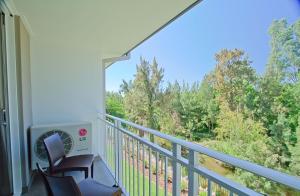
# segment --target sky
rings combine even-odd
[[[268,30],[273,20],[286,19],[290,25],[300,18],[300,0],[203,0],[203,1],[150,38],[132,51],[130,60],[117,62],[106,69],[106,90],[118,92],[123,79],[127,81],[132,80],[136,71],[136,66],[140,61],[140,56],[151,62],[155,56],[158,65],[164,69],[164,84],[175,81],[192,83],[197,81],[201,81],[206,74],[213,70],[215,63],[214,57],[216,53],[225,48],[230,49],[238,48],[243,49],[253,62],[252,65],[260,75],[264,72],[270,51]]]

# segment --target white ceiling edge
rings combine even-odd
[[[200,2],[203,0],[191,0],[195,2],[184,9],[183,9],[176,15],[171,16],[167,22],[167,20],[159,26],[159,25],[154,28],[143,36],[136,40],[134,44],[123,43],[126,47],[118,52],[119,48],[118,47],[116,51],[111,50],[111,48],[110,48],[106,51],[101,52],[101,59],[114,58],[118,58],[123,56],[134,49],[147,40],[164,28],[169,25],[175,20],[176,20],[181,16]],[[15,15],[18,15],[22,21],[24,25],[30,36],[31,37],[35,35],[35,39],[39,39],[39,31],[33,27],[37,27],[35,25],[30,22],[32,22],[31,19],[32,19],[30,15],[28,15],[28,17],[29,21],[25,16],[26,12],[23,13],[22,7],[20,8],[21,7],[16,8],[17,2],[15,4],[15,1],[11,0],[0,0],[2,1],[9,7],[11,12]],[[108,65],[105,67],[109,67],[112,63],[106,62],[104,63]],[[24,5],[24,2],[26,6],[26,1],[22,0]],[[35,30],[36,32],[33,31]]]
[[[11,0],[3,0],[1,1],[5,4],[4,5],[10,13],[10,14],[14,15],[18,15],[22,21],[22,22],[30,37],[32,37],[34,34],[30,25],[27,19],[24,15],[20,15],[20,14],[17,9],[13,1]]]
[[[18,14],[18,12],[14,3],[12,0],[2,0],[2,1],[10,13],[14,15]]]

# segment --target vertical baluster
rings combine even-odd
[[[106,160],[106,156],[107,152],[106,154],[107,148],[107,144],[106,135],[107,127],[106,129],[107,124],[104,120],[103,124],[104,122],[104,134],[103,132],[104,142],[103,140],[104,144],[104,147],[103,145],[104,149],[103,158],[102,156],[103,160],[107,161]]]
[[[181,146],[175,143],[173,143],[173,156],[172,165],[173,165],[172,188],[173,189],[172,192],[173,196],[180,196],[180,195],[181,189],[180,191],[181,183],[181,165],[175,160],[178,159],[181,157]]]
[[[124,159],[123,161],[124,155],[123,151],[124,149],[123,143],[124,145],[123,137],[123,133],[121,133],[120,136],[121,143],[122,145],[120,146],[121,150],[119,153],[120,153],[122,157],[120,167],[121,172],[122,170],[120,177],[120,182],[122,185],[123,188],[123,184],[124,180],[123,182],[124,174],[124,169],[123,164],[124,166]]]
[[[164,195],[167,196],[168,181],[168,176],[167,178],[168,173],[167,175],[168,171],[168,159],[169,158],[165,157],[165,162],[164,173],[165,171],[164,178]]]
[[[137,142],[137,195],[140,196],[140,175],[139,164],[140,154],[139,155],[140,151],[139,145],[140,147],[138,140]]]
[[[212,189],[211,185],[211,181],[209,178],[208,181],[207,194],[209,196],[213,195],[212,194],[211,187]]]
[[[113,147],[114,151],[113,149],[114,161],[113,159],[114,163],[114,167],[115,171],[114,170],[115,175],[115,179],[117,182],[118,178],[118,170],[117,166],[118,162],[118,156],[117,152],[118,146],[117,148],[118,141],[117,141],[118,139],[116,125],[117,127],[118,121],[116,120],[114,121],[113,136]]]
[[[133,186],[133,191],[132,195],[134,196],[135,194],[135,163],[134,158],[135,154],[134,143],[134,138],[132,138],[132,166],[133,170],[132,168],[133,173],[132,171],[133,175],[133,184],[132,182]]]
[[[159,154],[160,153],[156,152],[156,195],[158,196],[159,194],[159,188],[158,190],[159,186],[159,177],[158,179],[159,175],[158,173],[159,161]]]
[[[104,130],[103,135],[104,141],[103,139],[104,144],[103,149],[104,147],[103,156],[102,158],[104,158],[102,159],[106,161],[106,157],[107,151],[106,153],[107,149],[107,145],[105,144],[107,144],[106,140],[107,142],[106,137],[107,139],[106,135],[107,129],[107,124],[105,120],[107,119],[104,117],[103,122]]]
[[[113,147],[112,136],[112,127],[110,127],[110,140],[109,138],[110,142],[110,165],[112,172],[113,170],[113,149],[112,145]]]
[[[111,175],[114,175],[114,162],[113,157],[114,159],[113,146],[113,127],[111,127],[110,133],[111,131],[110,135],[111,134],[110,138],[111,144],[111,153],[110,151],[111,155],[111,167],[113,174]]]
[[[230,196],[233,196],[234,195],[232,191],[230,191]]]
[[[142,163],[143,169],[142,167],[143,173],[143,196],[145,196],[145,146],[143,143],[142,154],[142,158],[143,156],[142,160],[143,164]]]
[[[109,166],[111,169],[112,172],[111,158],[111,125],[109,128],[108,140],[109,142],[109,160],[108,158],[109,162],[108,161],[109,165]]]
[[[124,182],[123,184],[125,189],[127,190],[127,136],[128,135],[124,134]]]
[[[116,181],[117,181],[119,185],[120,183],[120,160],[121,162],[120,158],[121,154],[120,156],[120,151],[118,150],[122,149],[120,147],[120,136],[119,125],[119,121],[117,120],[115,120],[115,130],[114,128],[115,134],[115,138],[116,136],[115,143],[115,151],[116,159],[115,157],[116,173]]]
[[[105,156],[105,160],[108,165],[109,162],[108,161],[109,157],[108,159],[109,155],[108,157],[109,153],[109,139],[108,141],[109,135],[109,128],[107,124],[106,127],[106,135],[105,133],[106,138],[105,143],[106,141],[106,148],[107,146]]]
[[[118,121],[117,126],[118,142],[118,151],[117,149],[118,153],[118,178],[119,182],[118,182],[120,186],[123,186],[122,178],[123,174],[123,133],[120,131],[121,127],[121,123],[122,122]]]
[[[109,154],[110,156],[109,151],[110,149],[109,148],[110,144],[109,146],[109,126],[108,124],[107,131],[107,142],[106,140],[107,144],[107,154],[106,159],[108,166],[109,164]]]
[[[129,175],[129,194],[131,194],[131,186],[132,188],[131,183],[131,169],[130,156],[131,156],[130,149],[130,142],[131,138],[129,136],[128,147],[128,161]]]
[[[129,180],[129,165],[130,165],[128,161],[129,151],[128,145],[129,139],[128,135],[126,138],[126,180],[127,188],[126,186],[127,190],[128,193],[129,189],[129,185],[130,187]]]
[[[128,136],[126,136],[125,141],[126,142],[125,147],[125,183],[127,185],[125,185],[128,193],[128,176],[127,173],[128,175],[127,170],[128,165],[129,165],[127,161],[128,159],[127,160],[128,154]]]
[[[110,126],[108,127],[108,131],[107,138],[108,136],[107,140],[108,144],[108,149],[107,154],[108,152],[107,161],[107,162],[109,165],[110,168]]]
[[[197,173],[194,172],[194,167],[196,167],[198,163],[198,158],[197,153],[193,150],[190,149],[189,152],[189,156],[188,173],[188,194],[191,195],[198,195],[199,190],[199,186]]]
[[[114,161],[113,159],[114,163],[115,175],[116,182],[118,178],[117,175],[117,161],[118,161],[117,159],[118,157],[116,149],[117,149],[117,135],[116,128],[114,128],[113,131],[113,157]],[[116,123],[116,120],[115,121]]]
[[[125,147],[126,145],[124,136],[125,138],[125,136],[122,132],[122,158],[123,156],[122,163],[122,186],[125,187],[126,180],[125,179],[125,174],[126,176],[125,172],[125,168],[124,166],[126,163],[124,158],[126,157],[124,152],[126,152],[126,147]]]
[[[152,175],[152,171],[150,170],[152,170],[151,166],[152,168],[151,159],[152,150],[149,146],[149,196],[151,196],[151,187]]]
[[[109,165],[112,171],[111,158],[111,125],[109,128],[109,139],[108,137],[109,145]]]

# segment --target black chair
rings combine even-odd
[[[53,196],[121,196],[122,192],[120,188],[115,187],[111,187],[101,184],[98,182],[92,179],[85,179],[78,184],[77,185],[72,176],[59,177],[47,175],[39,165],[37,162],[37,167],[39,172],[42,176],[47,188],[47,191],[48,195]]]
[[[81,155],[66,157],[64,149],[64,145],[59,135],[57,133],[50,136],[45,139],[44,140],[45,150],[46,148],[49,164],[50,174],[61,173],[63,173],[69,171],[84,171],[85,173],[85,178],[89,177],[88,176],[88,171],[90,167],[91,169],[91,176],[93,179],[93,164],[94,156],[91,154]]]

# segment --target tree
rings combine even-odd
[[[214,94],[210,86],[206,82],[202,82],[201,85],[197,83],[193,83],[191,86],[186,83],[179,84],[176,80],[174,84],[169,84],[166,89],[163,97],[164,101],[161,107],[162,110],[160,120],[160,124],[161,128],[167,127],[169,126],[173,128],[172,132],[168,132],[168,133],[194,141],[199,141],[213,136],[213,129],[215,125],[216,117],[218,110],[217,104],[215,102],[214,98]]]
[[[122,118],[126,117],[125,116],[124,106],[123,99],[122,95],[120,93],[112,92],[107,92],[106,95],[106,113],[108,113],[108,114]]]
[[[182,111],[182,105],[180,100],[181,98],[181,87],[180,85],[176,80],[174,84],[169,83],[164,92],[161,100],[162,104],[160,105],[159,120],[159,124],[161,131],[178,137],[182,136],[183,138],[185,135],[185,129],[183,125],[180,112]]]
[[[256,93],[255,89],[257,77],[254,69],[250,66],[251,62],[242,50],[235,49],[231,50],[224,49],[217,53],[215,58],[216,58],[217,63],[213,72],[208,75],[208,81],[212,86],[216,92],[216,96],[219,103],[226,102],[231,110],[235,110],[243,112],[246,109],[253,109],[256,104]]]
[[[273,21],[269,31],[271,38],[271,50],[270,57],[266,66],[266,72],[261,76],[257,75],[248,57],[244,51],[239,49],[224,49],[215,55],[216,63],[214,70],[210,73],[199,83],[188,84],[184,82],[180,85],[177,81],[168,84],[166,88],[162,88],[163,69],[159,68],[155,59],[150,63],[141,58],[134,80],[129,82],[123,81],[121,95],[109,95],[107,102],[109,112],[122,114],[122,106],[128,119],[144,126],[160,130],[163,132],[187,139],[191,141],[200,142],[208,141],[207,144],[219,151],[271,168],[294,175],[300,175],[300,63],[300,20],[290,26],[285,20]],[[255,190],[270,194],[281,194],[285,189],[261,177],[231,166],[233,178]],[[166,148],[171,149],[171,144],[159,139],[155,141]]]
[[[300,109],[299,102],[299,93],[297,96],[297,86],[299,82],[300,58],[300,20],[292,25],[288,25],[286,20],[273,21],[269,31],[271,38],[271,52],[266,71],[260,81],[259,90],[259,108],[257,115],[262,121],[268,130],[268,135],[270,136],[269,145],[275,155],[276,153],[280,157],[279,162],[282,168],[288,169],[292,161],[293,157],[291,151],[297,142],[297,137],[296,130],[299,125],[298,118]]]
[[[204,116],[202,117],[205,124],[210,134],[213,135],[213,132],[216,126],[217,117],[219,113],[219,105],[216,99],[216,93],[213,88],[213,86],[207,81],[207,77],[206,75],[201,84],[199,91],[199,94],[200,98],[202,101],[202,106],[203,108],[206,112]]]
[[[217,136],[217,142],[209,144],[210,146],[221,152],[246,160],[268,167],[276,169],[281,169],[278,166],[278,155],[274,154],[270,148],[266,141],[270,138],[266,135],[266,130],[261,122],[256,121],[249,117],[244,117],[244,115],[237,111],[233,111],[229,108],[228,104],[222,104],[220,107],[220,113],[217,119],[217,128],[215,129]],[[270,193],[272,192],[275,193],[279,191],[277,186],[273,183],[269,184],[266,180],[259,177],[241,169],[235,168],[231,166],[226,167],[231,167],[235,174],[233,178],[238,181],[245,185],[258,191]]]
[[[298,81],[298,74],[300,71],[300,19],[295,24],[288,26],[287,20],[275,20],[272,24],[269,31],[271,38],[271,53],[267,67],[271,72],[282,81],[294,83]]]
[[[140,60],[140,64],[136,66],[137,71],[134,80],[129,82],[123,81],[122,89],[122,93],[124,93],[125,112],[127,117],[132,121],[147,127],[155,129],[159,129],[157,109],[161,103],[162,89],[161,85],[162,83],[164,69],[159,68],[155,58],[154,57],[152,65],[141,57]]]
[[[300,176],[300,116],[299,119],[298,127],[296,131],[297,140],[295,144],[296,145],[289,146],[291,153],[291,161],[290,172],[293,176],[294,175]]]
[[[214,96],[212,92],[213,91],[209,92],[210,88],[205,82],[200,85],[197,83],[195,83],[190,86],[187,84],[183,84],[181,92],[181,97],[180,102],[181,100],[182,109],[180,112],[182,121],[186,130],[186,137],[193,141],[199,141],[213,136],[212,127],[214,127],[215,120],[214,117],[217,112],[217,107],[214,103]]]
[[[220,113],[217,118],[217,127],[215,130],[216,134],[216,138],[221,141],[231,141],[243,143],[240,145],[246,145],[258,139],[262,139],[266,136],[265,132],[266,130],[261,122],[255,122],[253,119],[249,118],[245,118],[242,113],[236,111],[232,111],[226,103],[223,103],[220,107]],[[239,146],[239,144],[235,145]]]

